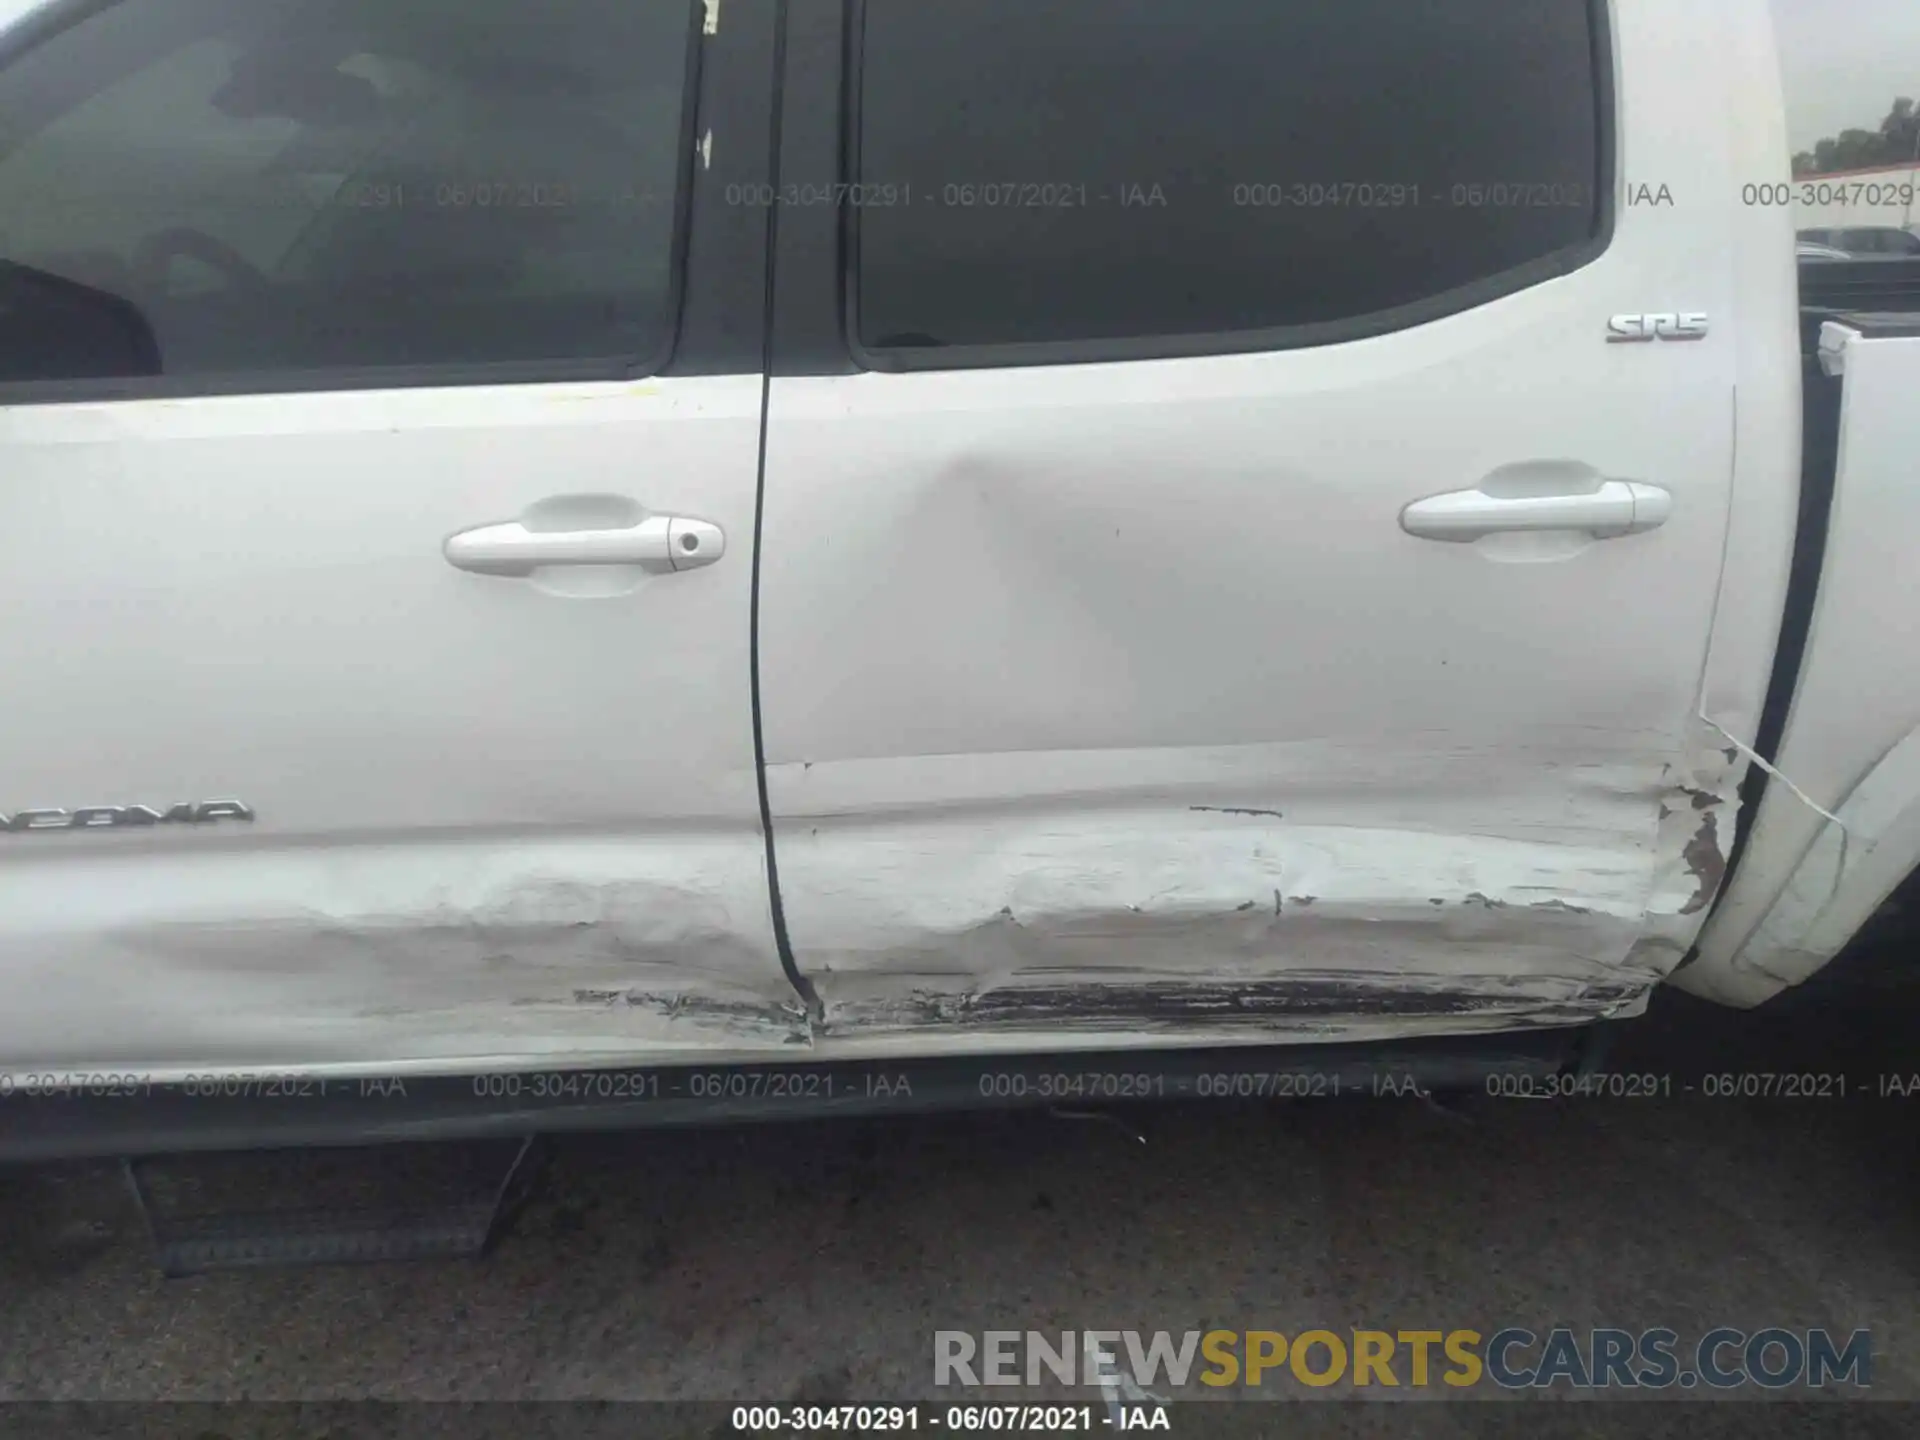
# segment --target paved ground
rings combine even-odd
[[[1475,1329],[1666,1325],[1692,1337],[1716,1325],[1874,1330],[1876,1400],[1920,1399],[1920,1189],[1915,1188],[1920,1103],[1865,1094],[1844,1100],[1727,1101],[1681,1090],[1714,1070],[1844,1069],[1856,1087],[1920,1068],[1920,994],[1893,965],[1806,1004],[1743,1018],[1672,997],[1625,1035],[1611,1067],[1670,1071],[1678,1094],[1657,1100],[1470,1101],[1459,1116],[1415,1100],[1164,1106],[1126,1113],[1145,1145],[1116,1125],[1029,1114],[673,1133],[562,1142],[542,1192],[510,1240],[488,1261],[159,1277],[115,1172],[81,1165],[0,1172],[0,1397],[15,1399],[699,1399],[771,1402],[930,1398],[934,1329]],[[1512,1406],[1465,1404],[1236,1406],[1245,1433],[1544,1433]],[[1637,1406],[1630,1427],[1552,1433],[1687,1434],[1746,1433],[1786,1412],[1666,1400]],[[1850,1434],[1920,1434],[1920,1409],[1849,1403]]]

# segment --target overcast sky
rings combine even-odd
[[[1893,97],[1904,94],[1920,99],[1920,0],[1770,0],[1775,14],[1788,100],[1790,137],[1794,150],[1808,149],[1816,140],[1850,127],[1875,128]],[[40,0],[0,0],[0,25],[35,7]],[[535,10],[540,0],[529,0]]]
[[[1920,101],[1920,0],[1772,0],[1788,103],[1790,140],[1795,151],[1809,149],[1815,141],[1846,128],[1875,129],[1895,96],[1908,95]]]

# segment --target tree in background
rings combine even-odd
[[[1913,98],[1897,98],[1877,131],[1850,128],[1833,137],[1821,139],[1811,151],[1799,152],[1793,156],[1792,167],[1795,177],[1913,163],[1920,151],[1920,113]]]

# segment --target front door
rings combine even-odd
[[[7,677],[0,766],[0,1069],[147,1072],[522,1064],[753,1052],[786,1044],[797,1015],[772,937],[751,735],[749,601],[759,423],[765,217],[723,200],[764,177],[770,79],[763,36],[705,33],[699,0],[129,0],[49,7],[11,39],[0,70],[0,555],[0,669]]]

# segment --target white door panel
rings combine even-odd
[[[754,808],[746,696],[744,581],[749,562],[760,379],[744,376],[596,385],[353,393],[13,409],[0,423],[9,463],[7,503],[14,664],[52,680],[18,697],[8,730],[33,737],[43,793],[69,796],[100,785],[123,797],[157,766],[179,769],[180,736],[227,716],[232,726],[175,782],[211,792],[238,789],[237,760],[255,781],[295,753],[308,761],[287,771],[300,833],[323,835],[392,827],[619,823],[642,796],[668,814],[734,819]],[[739,550],[714,570],[658,575],[627,567],[613,578],[626,600],[553,595],[576,571],[523,579],[463,574],[441,554],[447,536],[559,496],[623,496],[656,513],[702,515],[740,539]],[[566,742],[600,726],[631,741],[630,754],[577,756]],[[297,743],[246,718],[261,712],[300,732]],[[57,617],[85,618],[79,653]]]
[[[1357,990],[1421,991],[1489,1025],[1593,1014],[1638,997],[1660,970],[1630,959],[1660,871],[1659,807],[1682,763],[1712,612],[1731,461],[1732,396],[1713,351],[1641,356],[1568,331],[1618,292],[1601,266],[1491,308],[1532,312],[1531,326],[1478,313],[1339,349],[1109,366],[778,380],[772,401],[761,665],[783,902],[797,958],[826,1005],[827,1030],[944,1028],[1001,994],[1006,1026],[1087,1020],[1074,987],[1125,982],[1172,993],[1164,1008],[1115,1000],[1116,1024],[1181,1032],[1226,988],[1243,998],[1200,1030],[1314,1030],[1372,1007]],[[1462,545],[1414,539],[1399,528],[1405,504],[1525,463],[1569,462],[1671,491],[1673,515],[1658,531],[1604,541],[1527,533]],[[1632,423],[1596,425],[1596,397]]]
[[[0,217],[0,431],[0,668],[11,680],[0,744],[0,1071],[167,1075],[302,1070],[372,1073],[744,1054],[785,1047],[800,1013],[776,946],[756,769],[751,662],[752,557],[763,391],[757,278],[741,300],[722,276],[757,274],[765,240],[718,198],[765,168],[764,34],[703,35],[699,1],[124,0],[49,12],[0,50]],[[539,564],[503,563],[503,534]]]
[[[8,1003],[0,1013],[0,1054],[17,1064],[298,1065],[758,1048],[786,1039],[790,995],[772,940],[753,766],[748,647],[750,552],[761,380],[741,376],[619,384],[386,392],[15,408],[0,420],[6,470],[1,668],[17,678],[0,747],[10,812],[235,798],[256,812],[251,822],[6,832],[0,896]],[[465,574],[441,554],[450,533],[514,517],[555,496],[615,496],[717,524],[738,547],[713,567],[664,575],[621,566],[598,597],[551,593],[577,570],[519,579]]]
[[[1724,263],[1740,216],[1723,183],[1730,93],[1685,41],[1712,18],[1616,4],[1615,67],[1656,104],[1618,113],[1621,182],[1609,245],[1580,269],[1466,310],[1369,338],[1261,353],[775,378],[766,463],[760,656],[768,779],[784,913],[796,962],[820,999],[822,1044],[847,1051],[1310,1039],[1563,1023],[1632,1012],[1678,958],[1711,897],[1730,830],[1732,758],[1695,716],[1716,602],[1733,473],[1736,300]],[[1411,536],[1400,521],[1410,503],[1483,485],[1499,496],[1564,495],[1611,481],[1659,488],[1669,511],[1657,528],[1600,540],[1568,528],[1495,534],[1469,544]],[[1707,314],[1707,339],[1608,344],[1610,316],[1669,311]],[[1641,177],[1683,195],[1683,206],[1632,203]],[[951,243],[979,284],[979,229]]]
[[[777,750],[819,759],[876,754],[865,737],[907,738],[914,753],[937,754],[986,738],[1007,749],[1270,740],[1276,705],[1305,736],[1406,723],[1397,704],[1419,692],[1421,725],[1497,739],[1529,730],[1542,706],[1600,729],[1631,728],[1696,681],[1716,575],[1663,571],[1671,556],[1716,553],[1726,493],[1732,397],[1708,354],[1643,356],[1604,346],[1590,319],[1616,286],[1578,275],[1552,288],[1592,296],[1584,306],[1533,293],[1503,303],[1534,312],[1529,336],[1466,315],[1427,328],[1452,346],[1395,336],[1324,350],[1029,371],[981,371],[779,381],[772,424],[785,484],[769,501],[783,526],[781,554],[768,553],[765,674],[770,698],[838,654],[840,667],[884,657],[854,725],[812,703],[783,706]],[[1678,503],[1659,532],[1603,541],[1516,534],[1466,546],[1413,539],[1398,524],[1405,504],[1527,464],[1587,466],[1604,476],[1666,484]],[[1030,688],[1005,683],[1071,657],[1071,667]],[[806,615],[774,592],[805,571]],[[1636,423],[1615,427],[1595,413],[1597,394]],[[836,640],[858,624],[864,654],[843,656]],[[1574,355],[1566,337],[1586,311],[1587,332]],[[814,648],[778,643],[802,624]]]

